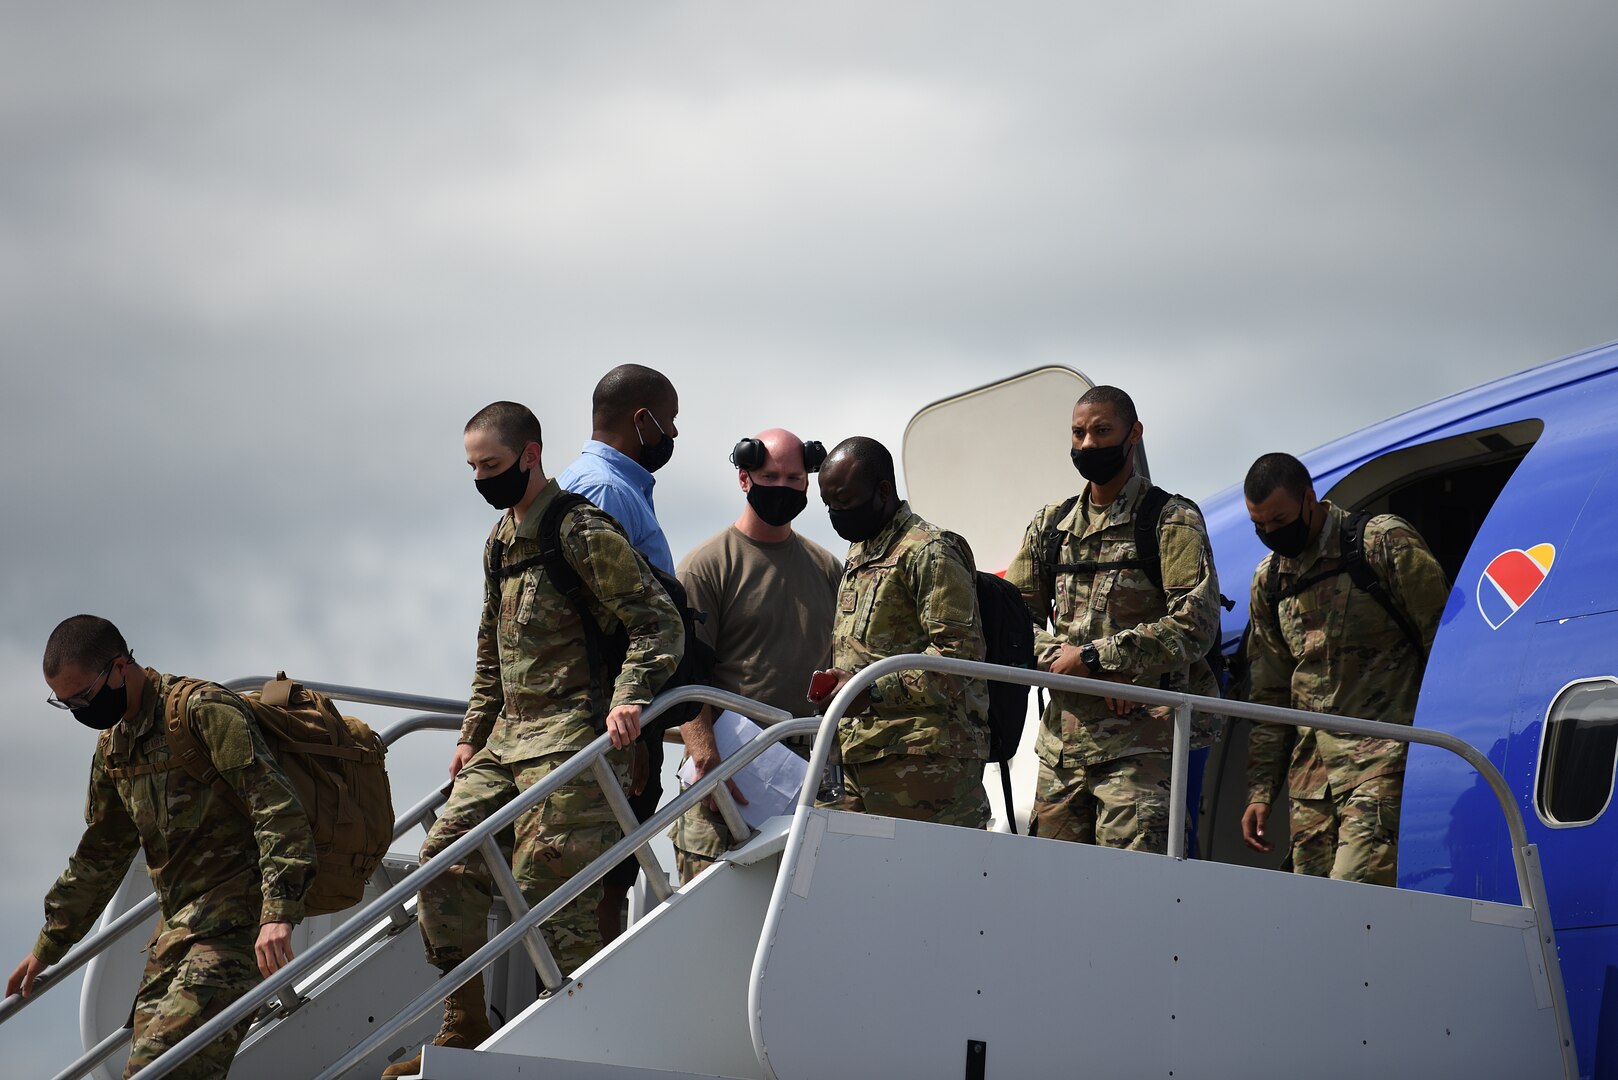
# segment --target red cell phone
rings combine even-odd
[[[818,703],[832,694],[838,686],[838,678],[832,671],[815,671],[812,676],[807,696],[808,701]]]

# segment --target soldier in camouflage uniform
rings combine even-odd
[[[1033,519],[1006,576],[1021,592],[1035,624],[1037,666],[1056,673],[1203,694],[1216,689],[1204,657],[1219,631],[1219,590],[1209,540],[1199,509],[1178,495],[1169,499],[1157,522],[1161,587],[1140,567],[1086,569],[1083,564],[1128,562],[1136,558],[1135,511],[1151,484],[1134,472],[1134,451],[1143,433],[1132,400],[1122,390],[1101,385],[1086,392],[1073,407],[1072,461],[1089,483],[1066,515],[1060,505],[1047,506]],[[1033,835],[1159,853],[1167,851],[1173,710],[1086,695],[1054,692],[1035,740],[1041,765],[1029,832]],[[1054,529],[1059,537],[1056,566],[1048,565],[1047,536]]]
[[[612,766],[626,785],[641,710],[674,671],[685,644],[680,613],[610,515],[583,504],[561,517],[559,545],[591,596],[590,613],[605,634],[624,626],[629,644],[610,699],[597,709],[590,699],[591,671],[580,617],[538,564],[512,576],[486,577],[472,694],[450,770],[455,779],[451,795],[421,848],[424,863],[596,739],[603,723],[616,749]],[[499,401],[476,413],[465,429],[464,445],[481,494],[503,514],[486,543],[484,565],[514,567],[539,555],[538,523],[562,489],[542,473],[540,424],[525,406]],[[519,818],[515,824],[512,869],[528,903],[538,903],[624,836],[593,774],[585,774]],[[419,916],[429,962],[447,972],[485,944],[493,884],[481,856],[474,855],[421,890]],[[595,910],[602,892],[598,882],[541,927],[564,973],[578,968],[602,946]],[[490,1034],[480,976],[449,997],[437,1045],[475,1046]],[[419,1057],[390,1066],[383,1076],[410,1075],[419,1069]]]
[[[43,668],[56,705],[71,709],[82,723],[102,731],[92,763],[84,837],[45,901],[46,923],[32,954],[13,972],[5,992],[29,994],[39,971],[59,960],[85,934],[113,896],[138,851],[143,849],[162,915],[151,941],[133,1012],[133,1038],[125,1077],[149,1064],[291,959],[290,930],[303,916],[303,895],[315,876],[316,852],[308,821],[287,778],[268,750],[252,716],[222,701],[190,700],[190,718],[214,766],[251,812],[251,820],[172,759],[162,717],[166,699],[179,678],[137,666],[120,632],[107,620],[83,614],[60,623],[47,643]],[[244,1022],[221,1036],[169,1075],[185,1078],[224,1077],[248,1025]]]
[[[925,521],[898,497],[892,455],[877,441],[858,437],[845,440],[829,455],[820,472],[820,491],[838,535],[851,542],[839,592],[832,647],[837,689],[867,665],[890,656],[923,652],[982,662],[986,646],[976,599],[973,560],[964,540]],[[976,828],[986,827],[990,813],[981,778],[987,755],[988,689],[983,681],[917,671],[885,675],[856,697],[837,728],[846,788],[838,809]]]
[[[1327,501],[1317,500],[1307,469],[1291,455],[1273,454],[1258,458],[1247,475],[1243,491],[1257,534],[1272,551],[1259,565],[1252,582],[1248,652],[1252,702],[1411,725],[1426,660],[1448,593],[1444,572],[1412,526],[1394,515],[1374,515],[1363,524],[1363,555],[1402,620],[1353,582],[1342,555],[1346,512]],[[1407,743],[1335,734],[1320,729],[1254,724],[1249,739],[1248,804],[1242,820],[1244,840],[1257,851],[1273,850],[1263,834],[1284,777],[1290,798],[1293,870],[1299,873],[1395,886],[1398,825]],[[1276,562],[1281,598],[1272,610],[1267,582]]]

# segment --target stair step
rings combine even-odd
[[[609,1064],[509,1055],[490,1052],[432,1046],[425,1046],[422,1067],[418,1080],[554,1080],[561,1078],[568,1080],[728,1080],[718,1074],[659,1070]]]

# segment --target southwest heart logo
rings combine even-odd
[[[1515,549],[1504,551],[1491,561],[1480,576],[1476,593],[1479,612],[1492,629],[1498,629],[1527,602],[1547,578],[1555,559],[1555,547],[1550,544],[1539,544],[1527,550]]]

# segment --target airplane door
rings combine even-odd
[[[966,538],[982,571],[1003,572],[1017,551],[1029,522],[1042,506],[1060,502],[1079,491],[1083,484],[1069,457],[1072,410],[1077,399],[1093,385],[1091,379],[1072,369],[1054,366],[1037,369],[936,402],[920,410],[906,427],[902,455],[905,492],[913,509],[923,517]],[[1144,450],[1136,460],[1136,468],[1145,471]]]
[[[914,510],[931,522],[966,538],[980,571],[1003,573],[1018,550],[1029,522],[1043,506],[1062,501],[1079,491],[1084,483],[1070,460],[1072,408],[1079,397],[1094,384],[1087,377],[1072,369],[1055,366],[1037,369],[936,402],[920,410],[907,425],[902,452],[904,492]],[[1030,695],[1030,716],[1011,769],[1018,832],[1026,827],[1038,767],[1032,745],[1039,724],[1036,696]],[[999,811],[1003,800],[993,766],[986,777],[991,807]],[[1145,472],[1143,449],[1136,458],[1136,467]]]

